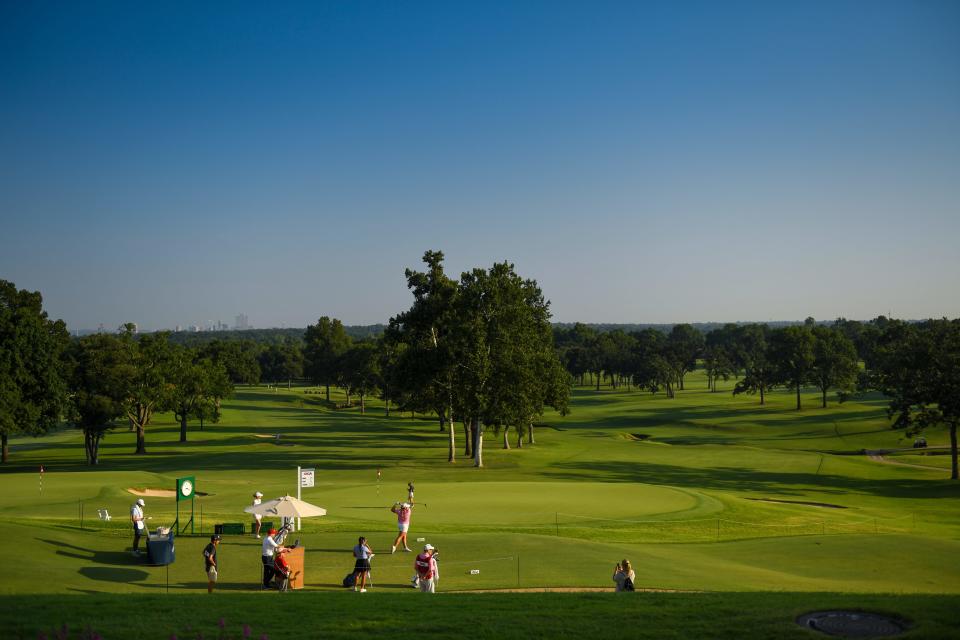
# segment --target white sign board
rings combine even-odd
[[[315,469],[311,468],[312,469],[300,469],[300,487],[303,488],[314,487],[315,477]]]

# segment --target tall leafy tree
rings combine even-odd
[[[765,394],[777,386],[776,370],[769,345],[769,328],[764,324],[751,324],[738,327],[735,334],[735,359],[738,367],[743,370],[743,378],[737,381],[732,394],[737,395],[742,393],[759,394],[761,406],[765,404]]]
[[[777,373],[777,379],[786,386],[794,388],[796,396],[796,409],[801,411],[801,388],[810,378],[814,363],[814,337],[810,322],[802,326],[789,326],[774,330],[771,335],[771,352]]]
[[[156,411],[164,408],[168,399],[171,351],[167,332],[161,332],[143,335],[138,338],[134,335],[134,325],[126,324],[120,338],[124,356],[121,372],[118,383],[122,385],[127,416],[136,431],[136,454],[145,454],[145,431]]]
[[[308,326],[304,335],[304,348],[305,370],[307,375],[314,384],[326,386],[326,401],[330,402],[330,386],[336,383],[339,373],[338,369],[340,358],[350,346],[352,342],[351,338],[347,335],[340,320],[322,316],[315,325]]]
[[[736,324],[727,324],[722,327],[712,331],[705,336],[705,345],[703,353],[704,368],[708,379],[708,387],[712,393],[717,391],[717,382],[721,379],[725,381],[729,380],[736,370],[735,350]]]
[[[931,320],[918,326],[894,322],[885,327],[878,342],[875,357],[876,366],[872,373],[873,385],[889,397],[888,413],[893,419],[893,427],[915,433],[936,425],[946,425],[950,439],[951,461],[951,479],[960,479],[958,468],[957,428],[960,423],[960,320]]]
[[[277,344],[272,344],[259,354],[258,358],[263,378],[268,381],[275,383],[287,382],[289,387],[291,380],[303,377],[304,365],[304,357],[299,341],[287,338]]]
[[[224,367],[231,383],[236,384],[256,384],[260,381],[261,371],[257,357],[259,352],[257,344],[251,340],[222,340],[216,339],[201,346],[199,352],[201,357],[208,358],[215,363]]]
[[[666,355],[667,360],[674,370],[676,379],[680,390],[684,390],[684,380],[687,373],[695,369],[697,359],[704,347],[704,335],[690,324],[678,324],[673,326],[667,340]]]
[[[187,424],[189,419],[196,416],[199,407],[209,399],[206,388],[206,372],[203,367],[194,362],[194,353],[183,347],[177,347],[172,350],[168,379],[169,383],[168,402],[169,409],[173,411],[175,418],[180,424],[180,442],[187,442]]]
[[[812,330],[814,339],[813,350],[813,359],[810,371],[810,381],[821,390],[823,408],[827,408],[827,393],[830,388],[846,391],[852,388],[857,380],[858,369],[857,354],[854,344],[839,329],[816,325]]]
[[[668,344],[666,335],[653,328],[632,333],[635,340],[631,369],[633,383],[638,387],[654,393],[664,390],[668,398],[675,398],[676,372],[667,355]]]
[[[458,297],[458,284],[446,275],[443,268],[444,254],[439,251],[426,251],[423,256],[425,271],[405,270],[407,285],[414,299],[408,310],[391,319],[385,337],[396,355],[395,368],[401,374],[393,377],[395,389],[402,394],[404,408],[412,410],[433,410],[439,416],[441,429],[446,425],[448,433],[448,462],[455,462],[456,456],[454,417],[454,381],[456,369],[459,365],[458,350],[462,345],[457,311]]]
[[[85,337],[71,343],[65,356],[67,376],[70,392],[67,413],[68,420],[83,433],[85,454],[88,465],[99,465],[99,445],[106,433],[115,426],[117,420],[128,413],[127,386],[129,382],[129,359],[128,346],[115,335],[99,334]]]
[[[365,400],[367,395],[377,389],[381,375],[377,348],[374,341],[365,341],[354,344],[342,357],[343,381],[348,393],[355,393],[359,395],[360,401],[360,413],[365,415]]]
[[[69,339],[64,322],[50,320],[43,309],[41,293],[17,289],[13,283],[0,279],[0,436],[2,452],[0,458],[4,464],[8,459],[8,436],[21,434],[40,435],[55,427],[60,419],[66,398],[66,389],[61,372],[61,355]]]

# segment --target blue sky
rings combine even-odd
[[[355,325],[385,321],[410,303],[403,275],[428,248],[445,251],[449,273],[506,260],[540,283],[558,321],[667,322],[894,316],[912,318],[960,314],[960,2],[425,2],[183,3],[2,3],[0,15],[0,277],[43,293],[48,311],[77,329],[134,321],[149,329],[225,320],[244,312],[255,326],[303,326],[326,314]]]

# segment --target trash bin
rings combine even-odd
[[[175,559],[174,536],[174,532],[170,531],[165,533],[150,534],[147,543],[147,563],[151,565],[167,565],[173,563]]]

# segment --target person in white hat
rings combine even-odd
[[[133,555],[140,556],[139,546],[141,537],[145,531],[144,516],[144,512],[145,502],[141,497],[135,502],[130,511],[130,515],[133,526],[134,533],[133,546]]]
[[[262,522],[261,524],[262,515],[258,513],[254,515],[254,521],[253,525],[255,534],[257,539],[261,539],[261,530]],[[253,502],[253,506],[261,505],[263,494],[258,491],[253,494],[254,499]]]
[[[436,550],[431,544],[426,544],[422,553],[417,556],[415,562],[414,566],[417,576],[420,591],[426,593],[435,593],[436,583],[439,578],[439,571],[435,556]]]

